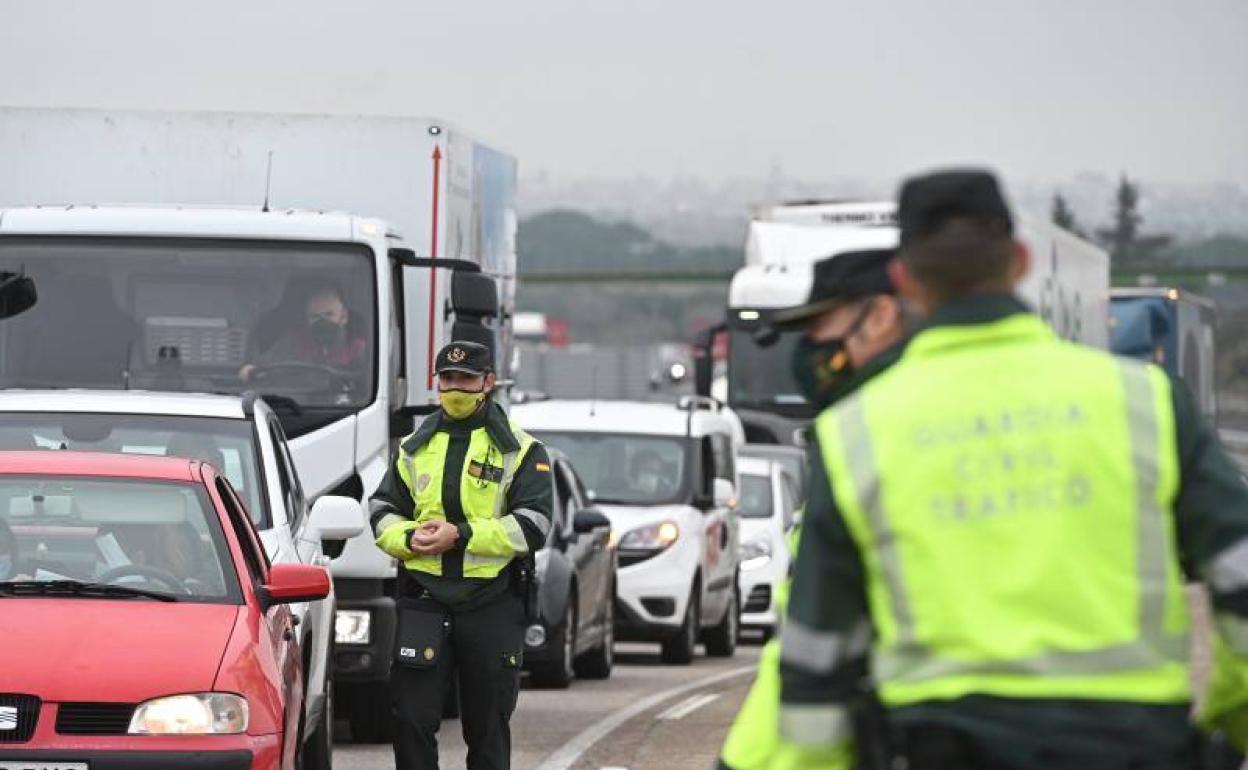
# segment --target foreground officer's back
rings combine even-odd
[[[1026,252],[1011,239],[1010,219],[993,180],[981,174],[941,174],[913,181],[902,191],[902,268],[893,274],[903,292],[934,312],[895,367],[818,419],[816,433],[836,515],[807,518],[784,641],[783,729],[787,737],[814,746],[843,747],[842,764],[848,766],[850,677],[868,652],[881,701],[889,712],[891,749],[913,768],[1193,767],[1183,564],[1209,579],[1222,629],[1243,629],[1248,606],[1248,493],[1187,397],[1158,369],[1058,340],[1047,326],[1007,291],[1025,272]],[[1248,635],[1224,633],[1206,723],[1244,741]]]

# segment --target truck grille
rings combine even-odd
[[[41,701],[37,696],[22,694],[0,694],[0,743],[4,744],[28,742],[33,735],[41,707]]]
[[[123,735],[127,733],[135,706],[131,704],[81,702],[79,703],[63,703],[58,707],[56,722],[56,731],[61,734],[74,735]]]

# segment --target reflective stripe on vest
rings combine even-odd
[[[919,439],[895,436],[913,426],[886,419],[891,407],[921,384],[920,367],[914,367],[915,377],[906,379],[907,367],[901,365],[883,378],[898,382],[877,399],[873,387],[820,417],[819,437],[835,495],[863,552],[869,580],[877,580],[871,595],[872,613],[887,626],[873,653],[873,668],[886,702],[897,705],[939,695],[950,697],[962,691],[1044,696],[1046,679],[1067,678],[1050,694],[1111,698],[1115,691],[1114,676],[1134,671],[1139,678],[1121,690],[1123,699],[1179,701],[1185,698],[1186,617],[1166,628],[1172,600],[1181,593],[1171,532],[1172,516],[1169,506],[1176,483],[1175,460],[1162,473],[1160,452],[1173,450],[1172,418],[1164,441],[1157,416],[1169,413],[1169,397],[1160,373],[1134,363],[1113,361],[1121,378],[1121,400],[1109,406],[1126,409],[1126,432],[1134,478],[1134,501],[1134,585],[1124,587],[1123,601],[1136,604],[1137,637],[1089,647],[1044,650],[1032,655],[969,658],[949,654],[937,646],[950,633],[928,626],[915,612],[928,575],[913,573],[903,554],[906,548],[928,549],[920,553],[930,562],[932,548],[947,547],[960,535],[922,533],[917,527],[982,526],[981,536],[992,537],[991,526],[1011,526],[1004,516],[1036,516],[1042,513],[1012,510],[987,525],[970,521],[979,512],[960,509],[945,522],[921,517],[935,515],[936,503],[928,511],[919,495],[932,494],[931,500],[960,483],[955,477],[942,481],[946,489],[890,492],[892,500],[918,501],[918,509],[888,511],[870,418],[877,414],[876,437],[890,442],[894,455],[914,451]],[[1031,317],[1019,325],[1002,322],[1006,337],[1015,335],[1036,350],[1026,355],[1043,372],[1048,364],[1079,364],[1081,358],[1101,355],[1052,342],[1028,327]],[[969,378],[993,367],[999,348],[978,355],[973,349],[958,351],[959,361],[946,364],[945,375],[963,372]],[[950,457],[972,457],[1008,442],[984,443],[972,432],[956,437],[958,456],[947,446],[930,449],[937,457],[928,470]],[[995,563],[982,564],[984,582],[1013,569],[1007,552]],[[961,504],[986,488],[985,497],[1009,485],[985,484],[954,498]],[[1047,515],[1097,515],[1097,510],[1071,510],[1059,501]],[[1087,481],[1089,500],[1097,489],[1114,489],[1115,477]],[[1040,588],[1022,589],[1021,604],[1038,595],[1042,606],[1053,599]],[[1083,547],[1095,563],[1099,543],[1070,543],[1075,554]],[[976,629],[991,629],[997,620],[973,617]],[[967,647],[980,650],[1010,646],[986,641]],[[1118,576],[1102,576],[1100,599]],[[1038,445],[1061,444],[1061,435],[1043,436]],[[991,407],[1010,403],[1011,393],[999,394]],[[1095,636],[1097,629],[1080,629],[1072,638]],[[899,536],[896,523],[905,519],[910,534]],[[1088,361],[1106,371],[1107,356]],[[959,596],[938,597],[956,608]],[[1117,473],[1117,468],[1091,469],[1091,473]],[[1101,636],[1113,635],[1109,619]],[[1098,564],[1088,563],[1089,573],[1095,575]],[[835,442],[835,463],[827,446]],[[966,392],[967,400],[981,394]]]

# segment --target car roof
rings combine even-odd
[[[0,412],[59,412],[154,415],[246,419],[243,397],[210,394],[65,389],[61,390],[0,390]]]
[[[52,450],[0,451],[0,475],[77,476],[123,478],[189,482],[200,481],[199,468],[203,463],[182,458],[150,455]]]
[[[770,460],[754,457],[742,456],[738,458],[737,467],[738,472],[742,474],[764,476],[770,476],[773,469],[773,464]]]
[[[521,404],[512,407],[512,416],[525,430],[542,431],[602,432],[646,435],[685,436],[689,428],[690,412],[670,402],[655,402],[558,399]],[[716,412],[706,409],[696,409],[693,414],[693,431],[697,436],[715,432],[731,433],[731,423]]]
[[[783,456],[803,456],[807,453],[804,449],[788,445],[748,443],[740,447],[739,451],[742,456],[760,458],[773,458]]]

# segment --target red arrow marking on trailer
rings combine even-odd
[[[432,154],[433,168],[432,214],[431,225],[431,240],[430,257],[435,260],[438,256],[438,234],[440,191],[440,170],[442,155],[440,147],[436,143]],[[428,320],[428,350],[427,354],[428,370],[427,389],[432,390],[434,377],[436,294],[437,284],[437,269],[431,269]]]

